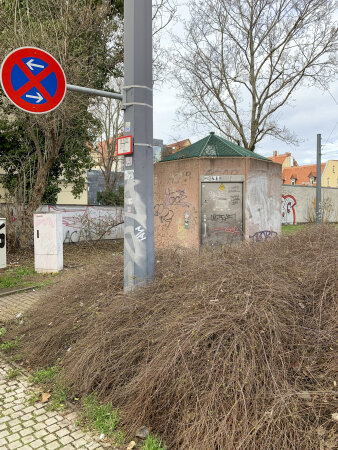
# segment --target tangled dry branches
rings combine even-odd
[[[138,425],[146,425],[162,435],[170,448],[211,450],[218,449],[334,449],[335,443],[334,421],[330,418],[337,408],[337,346],[336,262],[337,230],[332,226],[310,227],[301,232],[264,242],[203,252],[198,256],[179,251],[158,254],[156,281],[153,285],[128,295],[122,294],[122,266],[118,263],[110,275],[106,274],[107,267],[99,267],[65,288],[50,295],[43,314],[54,327],[41,324],[41,316],[33,312],[26,323],[24,353],[29,363],[37,365],[50,364],[60,356],[65,378],[76,396],[95,391],[103,401],[110,400],[120,408],[125,426],[132,432]]]

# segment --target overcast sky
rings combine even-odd
[[[291,146],[280,141],[267,138],[260,143],[256,151],[262,155],[269,156],[276,150],[280,153],[291,152],[299,164],[312,164],[316,162],[316,152],[317,134],[321,133],[323,146],[322,153],[322,162],[331,159],[338,159],[338,80],[330,86],[330,92],[324,92],[315,88],[301,88],[294,94],[292,105],[284,107],[278,114],[278,120],[297,136],[301,143],[297,146]],[[164,83],[160,88],[154,90],[154,138],[163,139],[166,144],[189,138],[193,143],[207,135],[212,129],[201,127],[197,133],[189,124],[177,121],[177,109],[184,107],[178,97],[178,92],[168,83]],[[181,16],[187,16],[187,7],[181,6],[178,11]],[[182,28],[179,23],[175,25],[174,31],[180,33]]]

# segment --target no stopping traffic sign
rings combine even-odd
[[[61,67],[54,57],[43,50],[32,47],[23,47],[15,50],[8,55],[3,62],[0,69],[0,80],[4,91],[8,98],[19,108],[27,112],[38,114],[46,113],[58,107],[64,98],[66,91],[66,80],[65,75]]]

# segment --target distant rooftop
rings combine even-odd
[[[279,152],[275,151],[273,152],[273,156],[268,156],[268,160],[269,159],[274,162],[279,164],[283,164],[286,158],[290,157],[292,158],[292,162],[291,166],[298,166],[298,164],[296,160],[292,157],[291,153],[288,152],[283,154],[278,155],[278,153]]]
[[[163,159],[162,162],[168,161],[199,157],[249,157],[269,161],[269,159],[247,149],[241,147],[229,141],[222,137],[218,136],[211,132],[209,135],[193,144]]]
[[[191,143],[190,139],[186,139],[170,144],[168,144],[167,147],[173,150],[178,151],[191,145]]]

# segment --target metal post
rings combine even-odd
[[[85,94],[93,96],[97,96],[111,98],[119,100],[122,100],[123,98],[122,94],[111,92],[94,89],[68,84],[66,85],[67,89],[67,90]]]
[[[5,268],[6,268],[7,265],[6,260],[6,218],[0,218],[0,269]]]
[[[133,156],[125,157],[124,200],[124,220],[125,224],[124,233],[124,289],[129,290],[148,283],[154,278],[154,215],[153,192],[153,108],[152,77],[152,0],[124,0],[124,68],[125,78],[124,82],[125,98],[125,135],[133,135],[134,147]]]
[[[316,223],[319,224],[322,222],[321,193],[321,134],[317,134],[317,165],[316,186]]]

